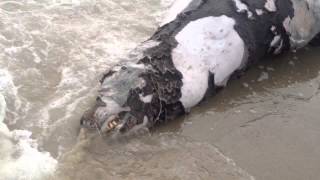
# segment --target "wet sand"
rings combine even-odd
[[[183,135],[211,143],[218,147],[225,155],[235,160],[238,165],[259,180],[276,180],[283,179],[297,180],[306,179],[315,180],[320,178],[320,111],[320,60],[320,49],[308,49],[297,52],[266,60],[258,65],[251,68],[242,78],[229,83],[228,87],[221,92],[216,97],[212,98],[195,109],[190,115],[184,118],[184,122],[181,129]],[[266,72],[270,78],[262,81],[257,81]]]
[[[242,169],[237,166],[233,160],[225,156],[215,147],[205,142],[196,141],[176,133],[168,133],[154,134],[150,136],[144,134],[140,136],[131,137],[124,137],[113,139],[104,139],[98,136],[94,136],[79,143],[68,153],[63,156],[60,161],[60,165],[55,177],[52,179],[61,179],[70,180],[74,179],[85,180],[91,179],[120,180],[126,179],[131,180],[208,180],[212,179],[227,180],[253,180],[254,178]]]

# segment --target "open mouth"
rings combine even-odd
[[[98,122],[97,120],[93,119],[88,120],[83,117],[81,121],[81,127],[84,128],[93,130],[97,130],[101,132],[105,132],[107,133],[116,129],[120,129],[122,125],[119,116],[115,115],[113,115],[109,117],[103,122]]]
[[[103,124],[100,129],[102,132],[106,132],[107,133],[112,131],[116,129],[120,129],[122,126],[121,121],[120,123],[120,118],[118,117],[119,116],[113,115],[109,117]]]

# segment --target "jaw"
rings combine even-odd
[[[147,128],[149,123],[148,119],[146,116],[142,119],[140,120],[134,117],[128,113],[125,113],[124,115],[120,117],[119,115],[112,115],[102,121],[102,120],[93,119],[85,121],[83,121],[82,128],[87,129],[98,131],[100,135],[120,134],[122,135],[135,134],[136,132],[140,132],[141,128],[142,130],[146,130],[149,128]],[[100,122],[96,124],[95,126],[93,122]]]
[[[94,130],[98,130],[104,132],[108,132],[120,127],[121,123],[121,121],[118,115],[113,115],[106,117],[96,117],[95,115],[95,111],[89,111],[85,112],[80,121],[80,124],[82,128]]]
[[[123,125],[123,123],[119,117],[118,115],[113,115],[111,116],[106,120],[102,123],[100,130],[103,132],[109,133],[110,132],[116,130],[120,130]]]
[[[116,128],[117,126],[119,129],[122,120],[117,116],[123,112],[128,111],[130,109],[121,107],[119,104],[110,98],[106,97],[98,97],[95,105],[91,108],[84,112],[84,113],[80,121],[80,123],[83,128],[102,131],[104,132],[108,132]]]

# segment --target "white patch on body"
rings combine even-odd
[[[286,17],[282,24],[283,24],[283,26],[288,33],[290,30],[290,23],[291,19],[288,15],[288,17]]]
[[[281,39],[281,35],[278,35],[274,36],[274,37],[270,44],[270,47],[276,48],[273,53],[274,54],[276,55],[281,53],[281,52],[283,45],[283,39]],[[275,28],[273,25],[271,29],[275,34],[274,30],[275,32]]]
[[[280,45],[275,49],[274,54],[276,55],[280,54],[283,46],[283,41],[281,38]]]
[[[290,42],[292,47],[295,48],[299,48],[305,46],[314,36],[320,32],[320,1],[318,0],[307,0],[303,1],[299,0],[292,0],[293,4],[294,11],[294,15],[292,18],[288,17],[284,20],[283,25],[286,30],[289,35],[290,33]],[[306,4],[308,3],[309,5]]]
[[[191,0],[176,0],[173,4],[169,10],[169,11],[164,19],[161,24],[162,25],[166,24],[172,21],[176,18],[178,14],[182,12],[184,9],[188,7],[188,5],[193,1]]]
[[[147,67],[143,64],[139,64],[131,62],[130,62],[126,64],[128,65],[126,66],[138,69],[144,69]]]
[[[281,38],[281,36],[279,35],[275,36],[274,37],[270,44],[270,47],[276,47],[276,45],[280,42]]]
[[[235,4],[237,8],[237,12],[241,13],[242,12],[247,12],[249,20],[250,19],[254,18],[253,17],[253,13],[248,9],[247,5],[242,2],[240,1],[242,0],[233,0],[233,1]]]
[[[267,0],[264,6],[266,10],[270,11],[268,12],[273,12],[277,11],[277,8],[275,2],[277,0]]]
[[[261,9],[256,9],[256,14],[260,16],[263,15],[264,11]]]
[[[172,57],[174,65],[183,75],[183,85],[181,90],[182,96],[180,100],[186,109],[194,106],[200,102],[206,93],[208,86],[208,82],[209,72],[214,73],[215,86],[224,86],[232,73],[236,70],[242,67],[245,51],[245,46],[243,41],[234,28],[235,20],[224,15],[217,17],[207,17],[190,22],[187,26],[178,33],[175,38],[178,43],[177,47],[172,52]]]
[[[139,94],[139,97],[142,102],[147,103],[151,103],[153,96],[152,94],[144,96],[141,94]]]

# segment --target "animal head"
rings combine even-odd
[[[141,116],[136,115],[132,110],[132,105],[129,106],[128,103],[137,93],[140,98],[136,100],[140,105],[146,103],[151,100],[151,96],[146,97],[141,95],[141,92],[144,86],[146,85],[144,80],[141,76],[146,69],[143,64],[132,64],[128,63],[125,65],[119,65],[115,67],[105,75],[101,82],[101,87],[99,91],[99,94],[96,100],[95,105],[85,112],[82,117],[80,122],[81,126],[86,128],[93,129],[97,129],[100,131],[107,131],[116,130],[121,132],[125,132],[135,127],[142,126],[147,124],[147,117]],[[144,113],[143,107],[140,112]]]
[[[182,82],[182,75],[173,65],[170,54],[172,45],[165,42],[161,43],[150,40],[143,43],[128,56],[130,60],[124,61],[120,64],[116,66],[106,73],[101,81],[101,86],[98,97],[94,106],[84,114],[81,120],[81,125],[84,127],[98,129],[104,131],[117,130],[121,132],[125,132],[147,126],[150,127],[159,122],[165,121],[173,118],[180,114],[184,114],[184,108],[180,102]]]

